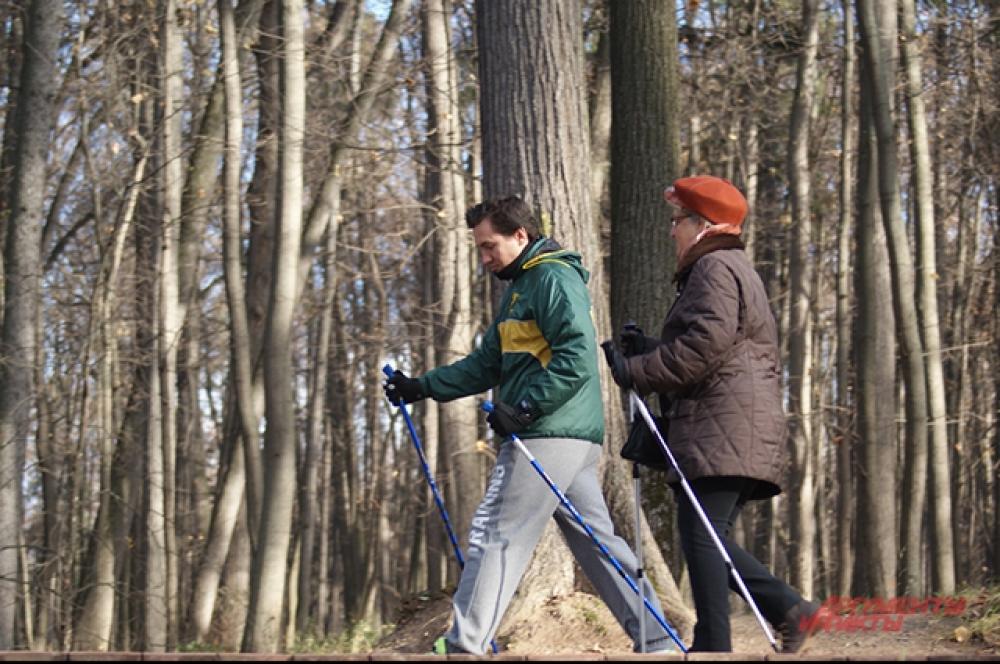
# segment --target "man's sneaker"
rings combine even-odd
[[[442,636],[437,639],[433,644],[432,649],[432,654],[445,655],[451,653],[466,653],[467,651],[456,646],[447,641],[446,637]]]
[[[815,619],[820,609],[820,604],[803,599],[785,614],[785,621],[779,627],[781,635],[781,653],[796,653],[802,651],[809,637],[816,629]]]

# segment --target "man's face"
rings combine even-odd
[[[504,235],[497,232],[490,218],[486,218],[473,228],[473,237],[484,267],[494,273],[498,273],[512,263],[520,254],[529,242],[527,232],[524,228],[520,228],[511,236]]]

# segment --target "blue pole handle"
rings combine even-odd
[[[481,405],[482,410],[488,413],[492,413],[495,409],[493,404],[490,400],[485,400]]]
[[[386,363],[382,369],[383,373],[388,377],[392,377],[395,372],[389,363]]]

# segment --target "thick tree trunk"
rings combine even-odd
[[[586,266],[593,271],[590,285],[599,334],[609,329],[603,276],[590,193],[588,140],[580,42],[582,27],[578,4],[564,0],[540,3],[529,0],[501,2],[480,1],[476,3],[483,152],[483,195],[488,198],[518,193],[535,209],[541,221],[543,233],[582,253]],[[550,596],[567,594],[573,590],[573,561],[552,523],[536,549],[534,558],[520,585],[521,592],[510,608],[506,620],[515,620],[522,608],[533,607]]]
[[[602,218],[602,225],[610,210],[608,186],[611,162],[610,153],[611,149],[612,109],[611,68],[610,64],[611,40],[610,31],[602,31],[598,37],[599,41],[591,63],[592,79],[589,106],[589,116],[591,159],[591,193],[592,203]]]
[[[669,210],[662,198],[662,190],[679,176],[680,149],[678,103],[677,39],[673,5],[658,0],[651,2],[609,3],[611,92],[610,181],[611,252],[610,297],[610,331],[615,334],[627,322],[636,322],[648,335],[657,336],[674,294],[662,285],[675,271],[675,253],[670,241]],[[635,547],[635,512],[631,468],[618,454],[625,439],[620,425],[609,430],[604,484],[612,516]],[[693,624],[693,614],[685,603],[643,516],[641,537],[647,574],[660,592],[667,618],[685,634]],[[611,390],[605,399],[613,422],[622,422],[621,392],[609,378],[604,384]]]
[[[301,0],[286,0],[283,4],[282,29],[284,40],[281,146],[281,197],[274,265],[274,282],[270,297],[265,360],[266,417],[265,456],[267,471],[264,478],[263,508],[254,559],[250,606],[242,650],[253,652],[277,652],[281,643],[281,623],[296,476],[295,459],[296,442],[292,324],[298,289],[297,278],[302,229],[303,175],[302,165],[305,101],[303,5]]]
[[[0,513],[0,650],[11,650],[20,642],[16,632],[18,596],[18,534],[21,530],[22,504],[22,471],[30,428],[31,405],[34,400],[35,329],[40,293],[40,243],[45,195],[45,169],[60,77],[57,69],[59,40],[64,16],[63,4],[57,0],[35,0],[29,5],[22,66],[14,128],[17,138],[9,196],[3,271],[3,322],[0,334],[0,356],[5,360],[0,366],[0,504],[4,505]]]

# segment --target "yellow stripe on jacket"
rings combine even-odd
[[[499,323],[498,328],[500,336],[502,353],[515,352],[527,352],[537,358],[544,368],[552,359],[552,352],[547,342],[537,324],[535,320],[516,320],[510,319]]]

